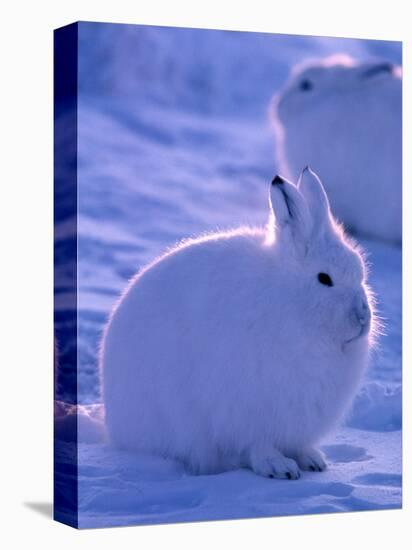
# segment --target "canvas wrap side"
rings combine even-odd
[[[54,361],[54,519],[74,527],[78,527],[78,455],[77,451],[78,433],[76,412],[71,417],[71,422],[65,426],[65,440],[56,437],[59,424],[59,412],[64,407],[71,407],[76,411],[77,401],[77,157],[78,53],[78,25],[76,23],[54,30],[54,340],[55,344]]]

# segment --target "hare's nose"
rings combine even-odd
[[[361,298],[359,298],[355,306],[355,310],[356,316],[358,321],[361,326],[365,326],[369,325],[371,318],[371,312],[368,304],[365,299]]]

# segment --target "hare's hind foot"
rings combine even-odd
[[[293,457],[297,463],[300,469],[306,471],[318,471],[316,472],[324,471],[327,467],[323,454],[319,450],[312,448],[310,448],[295,454]]]

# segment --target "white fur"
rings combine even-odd
[[[402,84],[400,68],[387,65],[387,70],[382,62],[358,63],[350,57],[335,56],[319,62],[309,62],[295,69],[282,92],[274,98],[273,109],[277,142],[278,161],[282,171],[292,179],[296,178],[302,165],[316,166],[328,192],[335,215],[356,233],[399,243],[402,237]],[[311,90],[301,90],[301,84],[306,81],[311,83]]]
[[[354,339],[360,333],[359,308],[369,300],[362,257],[331,218],[327,197],[320,182],[314,173],[307,169],[302,174],[298,187],[286,181],[271,186],[269,224],[264,228],[240,228],[230,232],[213,234],[183,242],[159,258],[136,275],[113,312],[103,339],[101,361],[107,429],[113,444],[123,448],[177,458],[196,473],[210,473],[245,466],[264,476],[299,478],[299,468],[320,470],[326,467],[321,454],[313,447],[339,420],[352,398],[366,364],[370,342],[367,324],[364,336]],[[317,279],[318,272],[328,272],[335,282],[333,287],[322,286]]]

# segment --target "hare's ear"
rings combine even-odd
[[[298,182],[298,189],[305,199],[307,203],[313,222],[313,226],[315,230],[320,228],[330,220],[330,207],[328,198],[325,190],[318,175],[307,166],[300,175]]]
[[[311,224],[309,210],[304,198],[299,191],[296,186],[281,176],[277,175],[272,182],[270,196],[270,203],[275,218],[276,230],[277,235],[283,238],[287,238],[291,237],[297,243],[302,243],[306,245],[307,240],[310,234]]]

